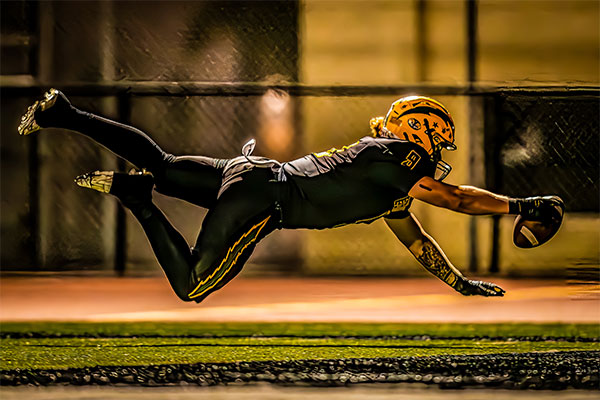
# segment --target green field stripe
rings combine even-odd
[[[399,357],[447,355],[465,355],[559,351],[600,351],[600,343],[562,342],[513,342],[450,340],[411,341],[407,340],[337,339],[257,338],[248,337],[212,339],[151,338],[95,339],[84,338],[56,339],[2,339],[0,370],[29,369],[58,369],[100,366],[128,366],[174,364],[212,363],[266,361]]]
[[[13,335],[19,337],[24,335],[41,336],[54,336],[65,335],[69,336],[106,337],[149,336],[155,337],[164,336],[181,337],[190,336],[201,337],[205,336],[216,337],[254,336],[275,337],[287,336],[310,337],[323,337],[327,336],[338,337],[401,337],[422,336],[454,338],[481,337],[519,337],[600,338],[600,324],[528,324],[524,323],[506,324],[413,324],[391,323],[203,323],[169,322],[103,323],[46,322],[30,322],[28,323],[1,323],[0,332],[3,338]]]

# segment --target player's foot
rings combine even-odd
[[[95,171],[81,175],[75,178],[75,183],[79,186],[95,190],[104,193],[109,193],[119,198],[124,205],[130,208],[135,207],[141,204],[151,201],[154,184],[153,176],[145,170],[139,171],[132,170],[129,174],[111,171]]]
[[[115,172],[113,171],[94,171],[76,177],[74,181],[78,186],[86,188],[91,189],[104,193],[110,193],[110,189],[111,189]]]
[[[66,113],[72,109],[70,102],[63,93],[56,89],[50,89],[41,100],[36,101],[33,105],[31,105],[21,119],[18,129],[19,135],[28,135],[45,127],[52,127],[57,121],[66,116]]]

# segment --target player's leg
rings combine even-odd
[[[157,259],[175,293],[184,301],[189,301],[188,297],[190,276],[192,268],[195,263],[195,258],[183,236],[175,229],[162,212],[152,201],[153,179],[152,175],[132,175],[110,171],[97,171],[79,176],[75,180],[78,185],[105,193],[109,193],[119,198],[122,204],[130,210],[142,227],[149,241]]]
[[[199,303],[211,293],[221,288],[238,274],[260,240],[279,227],[280,217],[277,206],[276,183],[270,181],[273,176],[271,170],[258,168],[244,174],[244,179],[234,184],[222,193],[215,207],[210,210],[203,222],[202,228],[192,252],[198,256],[191,273],[189,298]]]
[[[258,241],[278,227],[278,218],[275,209],[275,191],[269,179],[272,175],[269,170],[259,170],[256,174],[246,173],[244,181],[237,183],[224,192],[219,201],[209,212],[205,218],[196,245],[191,252],[183,236],[170,223],[164,215],[152,202],[151,195],[153,182],[151,175],[131,175],[109,172],[96,172],[80,176],[75,180],[79,185],[114,195],[120,199],[124,206],[130,209],[143,228],[158,261],[165,273],[175,293],[184,301],[193,300],[199,302],[211,293],[222,287],[239,273]]]
[[[221,182],[221,177],[224,161],[203,156],[175,156],[166,152],[145,133],[134,127],[119,123],[91,113],[76,109],[60,91],[51,88],[43,100],[32,105],[24,116],[18,130],[21,135],[28,135],[44,127],[62,128],[75,131],[84,135],[104,146],[117,155],[131,162],[139,168],[148,170],[155,176],[156,190],[162,193],[183,199],[204,207],[214,204]]]
[[[36,102],[23,117],[19,130],[20,134],[27,135],[42,128],[59,128],[72,130],[87,136],[119,156],[131,162],[139,168],[145,168],[149,170],[159,168],[171,156],[162,150],[150,137],[139,129],[81,110],[73,106],[63,93],[55,89],[51,89],[40,102]]]
[[[169,161],[155,176],[156,191],[167,196],[176,197],[205,208],[211,208],[215,203],[217,199],[217,195],[221,186],[223,169],[228,160],[201,156],[177,156],[169,160]]]

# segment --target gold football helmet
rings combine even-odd
[[[388,137],[395,136],[401,139],[415,143],[425,149],[437,166],[437,179],[441,180],[447,176],[451,169],[450,165],[441,160],[441,150],[456,150],[455,142],[455,129],[453,120],[446,108],[439,102],[430,98],[422,96],[410,96],[395,101],[384,118],[375,118],[371,120],[371,127],[376,136]]]

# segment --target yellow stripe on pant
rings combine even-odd
[[[247,232],[232,246],[228,250],[227,254],[218,267],[208,276],[199,283],[188,295],[190,299],[198,297],[204,294],[209,290],[215,287],[227,274],[236,263],[239,257],[247,247],[254,243],[259,236],[260,233],[271,217],[269,215],[267,218],[255,225]],[[242,243],[244,245],[238,249],[235,248]],[[247,242],[243,243],[244,240],[250,238]],[[219,274],[215,281],[211,281]]]

